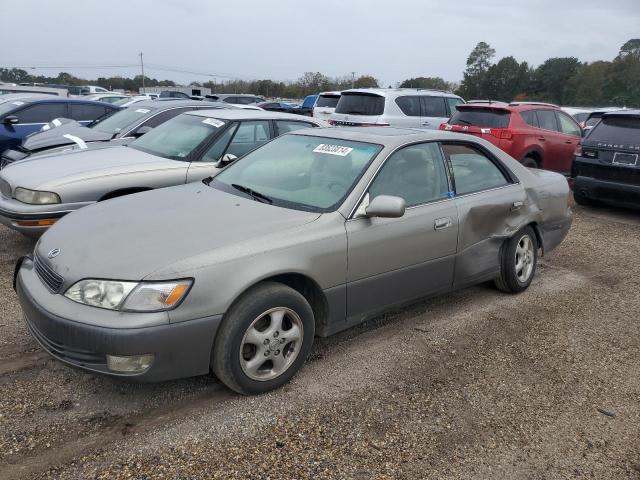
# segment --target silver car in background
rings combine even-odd
[[[408,128],[438,129],[441,123],[446,122],[459,104],[465,103],[462,98],[450,92],[436,90],[400,88],[391,89],[379,88],[368,88],[364,89],[355,89],[343,91],[334,112],[329,116],[329,123],[338,126],[388,126]]]
[[[127,145],[104,149],[92,149],[38,156],[10,164],[0,171],[0,222],[26,235],[37,236],[63,216],[78,209],[94,203],[133,193],[197,181],[218,173],[221,168],[278,135],[298,129],[326,126],[325,122],[302,116],[261,110],[225,109],[209,110],[205,109],[182,114],[163,123]],[[163,100],[155,100],[154,104],[161,105]]]
[[[311,349],[315,335],[327,336],[348,328],[387,308],[492,279],[501,291],[517,293],[527,289],[534,277],[539,254],[551,251],[567,236],[572,216],[568,206],[569,188],[564,176],[544,170],[529,170],[484,139],[446,132],[386,128],[303,129],[278,138],[243,157],[212,178],[200,182],[134,195],[91,206],[62,219],[39,240],[32,257],[23,258],[16,269],[15,285],[30,331],[43,348],[60,361],[89,371],[145,381],[156,381],[214,372],[229,387],[244,394],[260,393],[282,386],[300,369]]]

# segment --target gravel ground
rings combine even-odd
[[[289,386],[259,397],[245,398],[232,394],[210,376],[156,385],[137,385],[96,377],[66,368],[43,354],[26,332],[11,284],[14,259],[33,248],[33,243],[0,226],[0,327],[0,478],[273,479],[552,479],[559,478],[640,479],[640,279],[640,217],[635,213],[577,208],[573,229],[563,245],[542,260],[535,280],[528,292],[512,297],[483,285],[400,309],[329,339],[318,339],[310,361]]]

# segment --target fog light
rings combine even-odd
[[[108,369],[114,372],[125,373],[138,373],[148,369],[152,364],[154,360],[154,354],[144,354],[146,355],[126,356],[121,356],[107,355],[107,365]]]

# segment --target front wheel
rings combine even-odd
[[[521,230],[504,244],[502,252],[500,275],[495,279],[495,283],[498,289],[504,292],[511,293],[519,293],[527,289],[533,280],[537,264],[538,247],[537,240],[535,233],[531,227],[527,226]]]
[[[242,394],[259,394],[278,388],[288,382],[302,366],[311,349],[315,331],[315,322],[313,312],[308,302],[301,294],[289,287],[275,282],[268,282],[255,287],[242,296],[226,315],[217,334],[212,354],[212,367],[217,377],[231,389]]]

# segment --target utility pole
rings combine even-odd
[[[139,52],[141,68],[142,76],[142,85],[143,93],[146,93],[144,92],[145,84],[145,76],[144,71],[143,56],[143,52]]]
[[[351,72],[352,76],[352,83],[351,87],[353,90],[355,83],[355,73],[357,72]]]

